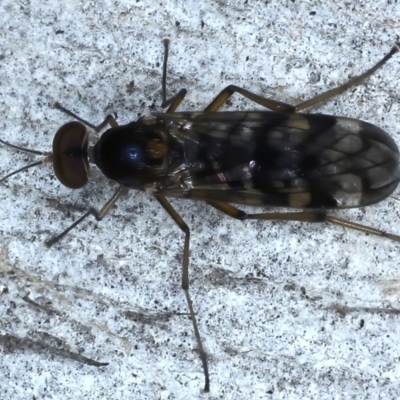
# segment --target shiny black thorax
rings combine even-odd
[[[129,124],[109,129],[102,135],[94,147],[93,154],[95,163],[105,176],[129,188],[140,190],[145,190],[147,186],[159,181],[168,174],[168,170],[171,163],[171,159],[177,151],[177,147],[173,138],[168,134],[163,125],[158,123],[150,124],[143,123],[143,118]]]

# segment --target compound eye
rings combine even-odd
[[[53,166],[55,174],[58,180],[65,186],[72,189],[77,189],[82,187],[87,183],[89,167],[87,159],[88,139],[85,126],[79,122],[75,121],[63,125],[57,132],[53,140]]]

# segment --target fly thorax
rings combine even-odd
[[[128,187],[141,190],[147,185],[166,173],[168,162],[168,146],[163,138],[162,134],[154,130],[148,130],[144,128],[142,124],[134,123],[124,126],[110,129],[104,133],[96,144],[93,151],[95,163],[108,178],[113,180]]]

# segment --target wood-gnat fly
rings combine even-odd
[[[388,54],[368,71],[340,86],[294,106],[260,96],[240,87],[231,85],[222,90],[204,110],[199,112],[175,112],[187,93],[184,88],[167,100],[166,87],[169,40],[165,38],[162,83],[162,107],[168,107],[166,113],[152,113],[120,127],[113,116],[109,116],[98,126],[93,125],[55,102],[53,106],[75,119],[61,127],[55,135],[51,153],[45,153],[16,146],[0,140],[4,144],[18,150],[43,156],[42,160],[26,166],[3,177],[1,182],[13,175],[39,164],[52,162],[57,179],[68,188],[79,189],[87,183],[90,165],[95,164],[106,177],[118,183],[117,189],[100,211],[92,208],[65,230],[46,242],[47,246],[53,245],[91,214],[100,221],[111,209],[126,188],[143,191],[155,197],[185,235],[183,252],[182,285],[188,305],[205,378],[205,392],[210,389],[207,353],[203,347],[195,313],[189,293],[189,252],[190,232],[189,227],[168,201],[168,197],[203,201],[229,216],[240,220],[253,219],[328,223],[399,241],[399,236],[330,215],[329,210],[362,207],[377,203],[391,195],[400,181],[399,150],[392,138],[385,132],[372,124],[351,118],[299,112],[342,93],[348,89],[360,84],[386,63],[399,49],[399,44],[395,44]],[[271,111],[216,112],[236,92]],[[247,214],[229,203],[293,208],[302,210],[295,212],[270,212],[255,214]],[[99,133],[108,125],[111,127],[102,134],[95,144],[89,143],[87,127]]]

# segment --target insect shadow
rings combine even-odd
[[[56,243],[91,214],[99,221],[108,213],[126,188],[144,191],[155,198],[175,222],[184,234],[182,273],[182,285],[189,310],[205,380],[205,393],[210,389],[208,358],[203,346],[189,291],[189,254],[190,232],[189,227],[168,201],[166,197],[199,200],[236,219],[272,220],[335,224],[400,242],[400,236],[339,218],[326,212],[330,210],[361,207],[377,203],[391,195],[398,185],[400,176],[398,147],[387,133],[372,124],[355,119],[318,114],[304,114],[299,112],[342,93],[348,89],[360,84],[386,63],[399,49],[399,44],[395,44],[387,55],[366,72],[333,89],[329,90],[295,106],[266,98],[234,85],[227,86],[202,112],[175,112],[187,93],[184,88],[168,100],[166,87],[169,40],[165,38],[162,83],[162,107],[168,108],[165,113],[152,113],[120,127],[113,116],[107,116],[101,124],[95,126],[55,102],[53,106],[75,119],[60,127],[53,140],[52,152],[42,152],[23,148],[0,140],[5,145],[21,151],[43,156],[43,159],[8,174],[0,182],[31,167],[46,163],[52,163],[55,175],[62,184],[71,189],[79,189],[87,183],[90,165],[96,165],[106,177],[118,183],[118,187],[100,211],[91,208],[61,233],[45,242],[49,247]],[[271,111],[217,112],[235,92]],[[269,212],[249,215],[228,203],[247,205],[285,207],[303,210],[294,212]],[[90,144],[87,127],[99,133],[108,125],[110,126],[94,144]]]

